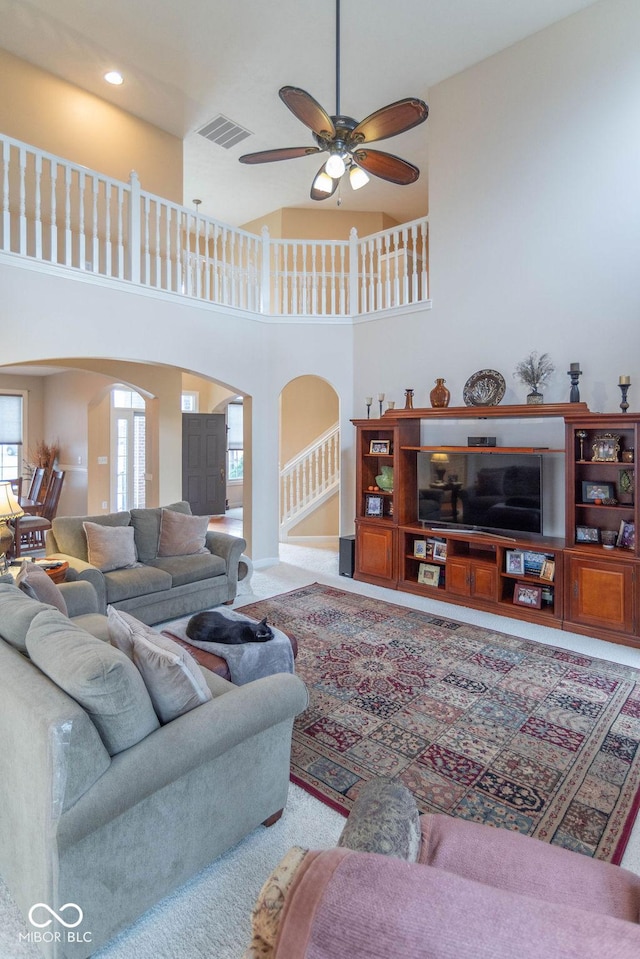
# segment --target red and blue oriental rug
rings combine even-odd
[[[421,811],[438,812],[517,831],[606,861],[620,862],[640,801],[640,670],[446,619],[317,584],[243,607],[242,612],[259,620],[266,615],[270,623],[298,639],[297,671],[310,690],[310,706],[295,722],[292,753],[292,780],[346,816],[363,782],[375,776],[395,777],[413,791]]]

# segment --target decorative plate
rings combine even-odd
[[[506,389],[506,384],[503,376],[497,371],[488,369],[479,371],[472,375],[467,381],[464,387],[463,394],[464,401],[467,406],[490,406],[499,404],[503,397]]]

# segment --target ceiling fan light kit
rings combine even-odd
[[[359,122],[353,118],[340,115],[340,0],[336,0],[336,114],[330,117],[322,106],[307,92],[297,87],[285,86],[280,89],[279,96],[291,112],[312,131],[317,146],[273,149],[244,155],[239,158],[241,163],[256,164],[296,158],[328,151],[329,157],[313,179],[310,196],[315,200],[325,200],[334,193],[342,177],[348,172],[350,184],[355,191],[369,182],[369,174],[399,185],[409,185],[419,178],[419,169],[411,163],[389,153],[363,148],[363,144],[388,138],[407,131],[425,121],[428,116],[428,105],[418,98],[406,98],[383,107]]]

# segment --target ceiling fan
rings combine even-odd
[[[323,200],[333,195],[346,172],[353,189],[358,189],[369,181],[368,173],[398,185],[409,185],[419,178],[419,169],[407,161],[388,153],[369,149],[366,144],[398,135],[424,122],[428,116],[428,105],[418,98],[406,98],[390,104],[376,111],[360,122],[340,113],[340,0],[336,0],[336,113],[331,117],[309,93],[297,87],[285,86],[279,90],[279,96],[292,113],[312,131],[317,146],[281,148],[246,154],[238,159],[244,164],[257,164],[290,159],[328,152],[329,156],[314,178],[310,193],[312,200]]]

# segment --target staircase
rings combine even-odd
[[[337,422],[281,468],[280,475],[280,542],[287,542],[289,531],[338,491],[340,478],[340,430]]]

